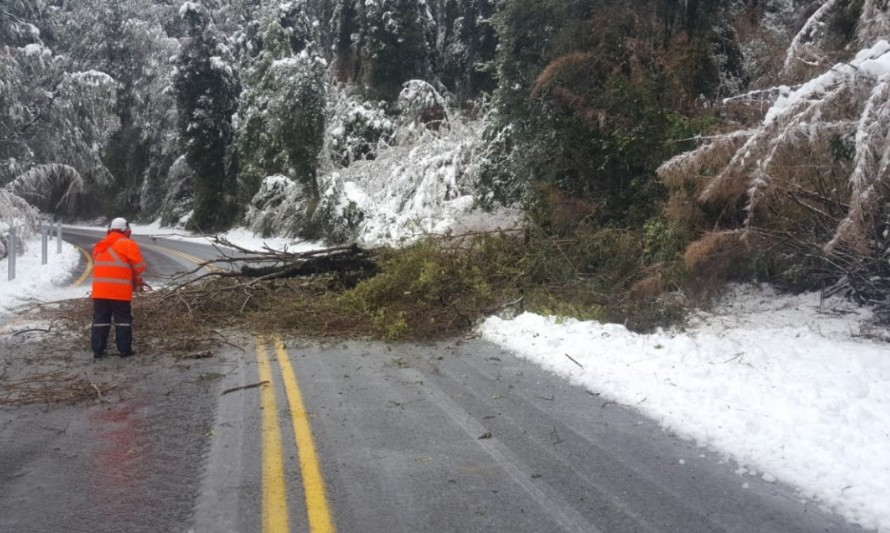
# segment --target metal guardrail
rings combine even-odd
[[[41,224],[40,232],[41,236],[41,264],[45,266],[48,262],[48,249],[49,241],[54,229],[56,238],[56,254],[61,254],[62,250],[62,225],[60,221],[56,223],[47,223]],[[18,233],[16,227],[10,227],[7,245],[8,281],[13,281],[16,277],[16,260],[19,243]]]

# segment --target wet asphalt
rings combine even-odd
[[[475,338],[425,345],[285,340],[311,427],[332,520],[341,532],[501,531],[508,532],[754,532],[799,533],[863,531],[787,486],[733,473],[739,466],[720,455],[670,434],[629,407],[617,405]],[[36,331],[17,335],[8,326],[0,336],[0,532],[258,532],[262,530],[264,436],[255,337],[239,336],[209,359],[179,360],[168,354],[141,353],[126,360],[114,356],[94,363],[81,338]],[[307,497],[278,359],[272,354],[274,402],[280,414],[283,474],[290,531],[308,531]],[[72,404],[56,401],[9,406],[12,388],[47,379],[75,378],[96,385],[97,392]],[[182,256],[174,257],[169,268],[184,267]]]
[[[320,344],[295,340],[287,343],[312,427],[334,523],[340,531],[669,532],[838,532],[860,530],[784,485],[733,473],[739,466],[666,432],[631,409],[613,404],[479,340],[419,346],[353,342]],[[163,355],[111,358],[95,363],[73,352],[64,363],[69,371],[114,390],[78,405],[44,404],[0,408],[0,532],[32,532],[245,532],[260,531],[263,487],[259,386],[223,394],[224,390],[257,383],[255,355],[248,349],[223,353],[210,360],[178,361]],[[283,454],[291,530],[308,531],[302,479],[295,442],[282,415]],[[0,340],[1,375],[16,375],[15,367],[47,350],[45,341],[11,343],[8,336]],[[272,382],[282,414],[288,411],[277,373]]]
[[[9,376],[38,378],[49,373],[64,372],[74,376],[84,376],[103,390],[114,387],[102,396],[75,405],[43,403],[14,407],[0,407],[0,532],[139,532],[186,531],[192,516],[215,410],[215,381],[219,380],[217,364],[180,364],[162,359],[136,356],[125,361],[113,356],[94,364],[88,350],[72,350],[71,358],[62,365],[21,363],[28,356],[38,358],[49,351],[61,352],[49,342],[14,342],[7,338],[0,340],[0,357]],[[24,364],[31,368],[30,373],[13,367]]]

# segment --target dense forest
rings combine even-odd
[[[123,215],[213,233],[241,223],[261,232],[338,241],[356,240],[380,199],[357,204],[348,193],[364,178],[371,189],[387,187],[415,171],[425,178],[386,192],[422,204],[472,195],[472,209],[520,208],[525,217],[526,242],[558,243],[576,275],[598,274],[597,290],[620,290],[623,299],[651,299],[681,287],[690,296],[706,297],[722,279],[765,279],[792,289],[832,288],[866,301],[886,302],[890,293],[890,103],[890,6],[883,0],[265,0],[5,0],[0,8],[0,229],[45,214],[71,220]]]

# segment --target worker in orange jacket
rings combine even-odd
[[[93,321],[91,335],[91,345],[95,360],[104,357],[113,318],[116,345],[121,357],[127,357],[133,354],[132,341],[132,316],[131,303],[134,290],[141,291],[145,284],[141,276],[146,267],[137,243],[130,239],[131,231],[129,224],[124,218],[114,218],[108,227],[106,237],[93,247],[93,256],[94,264],[91,296],[93,300]]]

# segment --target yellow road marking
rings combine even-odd
[[[275,343],[276,353],[282,372],[282,377],[287,398],[288,399],[303,481],[310,533],[331,533],[335,531],[328,504],[322,475],[307,414],[303,402],[295,373],[281,339],[276,336]]]
[[[76,281],[72,283],[72,287],[77,287],[81,285],[86,279],[90,274],[93,267],[93,261],[91,255],[82,248],[78,246],[78,249],[87,261],[87,267],[82,274]]]
[[[285,484],[282,445],[274,389],[272,385],[272,375],[263,339],[258,339],[256,348],[260,381],[268,381],[270,385],[261,387],[262,427],[262,465],[263,473],[262,484],[263,488],[262,507],[262,532],[267,533],[287,533],[289,529],[286,486]]]
[[[206,261],[193,255],[173,249],[151,244],[143,243],[140,245],[164,253],[174,255],[196,264],[196,265],[200,265]],[[207,265],[206,268],[214,271],[217,267],[211,265]]]
[[[177,256],[198,265],[204,262],[201,258],[176,250],[160,246],[143,243],[141,246],[153,249],[159,252]],[[82,284],[90,274],[93,266],[93,262],[91,256],[82,248],[78,247],[78,249],[87,261],[88,265],[86,269],[80,277],[80,278],[73,283],[71,287],[76,287]],[[218,268],[208,264],[207,268],[211,270],[215,270]]]

